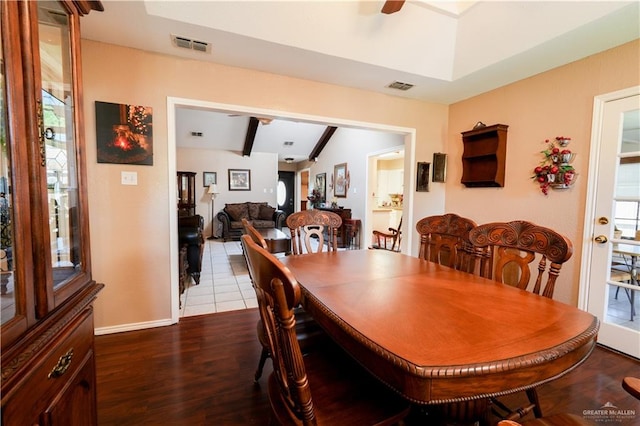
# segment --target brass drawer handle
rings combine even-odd
[[[73,355],[73,349],[69,349],[67,353],[60,357],[57,364],[48,375],[48,378],[56,378],[62,376],[67,371],[70,366]]]

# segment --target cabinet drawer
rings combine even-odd
[[[80,368],[88,363],[93,365],[93,349],[94,333],[92,308],[88,307],[62,329],[54,340],[39,352],[29,354],[32,358],[28,372],[12,389],[7,389],[2,402],[2,424],[27,425],[39,424],[42,415],[68,386],[68,383],[78,376]],[[95,394],[95,384],[92,379],[88,385]],[[72,407],[74,401],[68,401],[65,405]],[[57,325],[53,324],[51,332],[53,333]],[[82,410],[82,406],[73,409]]]

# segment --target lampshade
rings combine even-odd
[[[217,185],[215,184],[210,184],[208,189],[208,193],[211,194],[217,194],[219,193],[217,189]]]

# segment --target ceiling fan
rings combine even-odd
[[[386,0],[381,10],[382,13],[388,14],[392,14],[399,11],[402,7],[405,2],[405,0]]]

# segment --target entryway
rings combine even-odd
[[[640,227],[640,86],[630,89],[596,97],[594,108],[593,129],[587,209],[585,216],[585,241],[582,278],[587,282],[580,286],[585,292],[581,305],[601,320],[598,342],[602,344],[640,359],[640,288],[638,278],[640,251],[640,241],[635,239]]]

